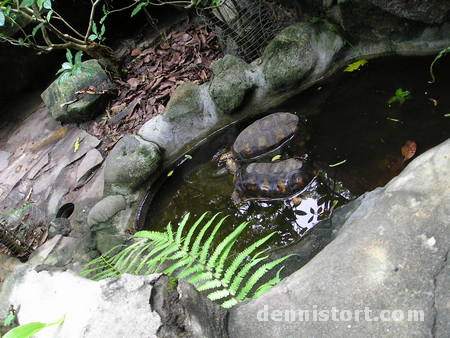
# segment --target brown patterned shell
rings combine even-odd
[[[306,163],[296,159],[291,158],[283,161],[271,163],[252,163],[242,168],[238,173],[235,187],[235,191],[241,200],[252,199],[266,199],[287,198],[301,191],[313,179],[314,175],[313,171]]]
[[[233,152],[240,158],[246,160],[257,157],[278,147],[295,133],[298,125],[299,119],[296,115],[289,113],[274,113],[256,121],[243,130],[239,135],[233,145]]]

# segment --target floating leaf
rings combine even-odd
[[[173,175],[174,171],[175,170],[171,170],[167,175],[167,177],[169,177]]]
[[[445,117],[450,117],[450,113],[448,113],[446,114],[442,115]]]
[[[74,153],[78,151],[80,146],[80,139],[78,136],[74,144]]]
[[[281,155],[275,155],[272,159],[271,161],[273,162],[278,160],[281,159]]]
[[[365,59],[362,59],[348,65],[344,70],[344,72],[352,72],[357,70],[364,65],[368,63],[369,62]]]
[[[438,105],[438,101],[436,99],[432,98],[428,98],[428,100],[430,100],[434,106],[437,106]]]
[[[393,118],[388,117],[385,119],[395,122],[402,122],[400,120]]]
[[[189,160],[193,159],[192,158],[192,156],[188,154],[185,154],[184,157]]]
[[[347,162],[347,160],[342,160],[344,161],[341,161],[337,163],[329,165],[329,167],[334,167],[339,166]]]
[[[401,152],[404,158],[404,161],[406,161],[412,158],[415,154],[417,149],[417,145],[416,142],[409,140],[401,147]]]

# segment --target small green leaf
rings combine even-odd
[[[6,326],[11,326],[14,322],[16,318],[16,316],[13,311],[9,311],[8,315],[7,316],[4,320],[4,321],[3,325]]]
[[[78,136],[77,138],[74,145],[74,153],[78,151],[80,146],[80,139]]]
[[[185,154],[184,157],[189,160],[193,159],[192,158],[192,156],[188,154]]]
[[[47,14],[46,19],[49,23],[53,14],[53,10],[49,10],[49,11]]]
[[[33,6],[36,0],[23,0],[21,4],[20,3],[20,8],[27,8]]]
[[[94,41],[98,39],[98,36],[96,34],[93,34],[89,35],[88,39],[91,41]]]
[[[277,161],[277,160],[281,159],[281,155],[276,155],[270,160],[273,162]]]
[[[66,57],[67,61],[71,64],[73,64],[73,56],[71,51],[69,50],[71,49],[67,49],[66,52]]]
[[[167,177],[169,177],[173,175],[174,171],[175,170],[171,170],[167,175]]]
[[[5,25],[5,21],[6,19],[4,14],[3,11],[0,10],[0,27],[4,26]]]
[[[4,338],[27,338],[31,337],[42,330],[43,329],[50,326],[63,324],[65,318],[63,317],[62,319],[56,322],[48,324],[46,323],[37,322],[33,322],[16,327],[6,333],[3,337]]]
[[[33,28],[32,32],[32,36],[35,36],[38,31],[44,26],[44,23],[41,23],[39,24]]]
[[[344,160],[337,163],[328,165],[330,166],[328,167],[334,167],[339,166],[347,162],[347,160]]]
[[[397,122],[402,122],[400,120],[393,118],[387,117],[386,119],[390,121]]]
[[[315,24],[319,22],[320,20],[320,18],[318,17],[313,16],[310,21],[312,24]]]
[[[52,5],[51,0],[44,0],[43,6],[45,10],[46,9],[50,10],[52,9]]]
[[[81,63],[81,61],[83,53],[82,51],[78,51],[75,55],[75,65],[79,66]]]
[[[140,12],[143,8],[147,6],[149,4],[146,2],[142,2],[138,4],[133,10],[131,14],[131,17],[133,17]]]
[[[362,59],[348,65],[344,70],[344,72],[352,72],[357,70],[364,65],[368,63],[369,62],[365,59]]]
[[[446,114],[442,115],[445,117],[450,117],[450,113],[448,113]]]

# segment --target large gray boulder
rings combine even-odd
[[[442,23],[450,11],[450,1],[446,0],[368,0],[373,4],[388,12],[397,16],[412,20],[421,21],[429,24]]]
[[[334,32],[319,25],[313,26],[307,23],[302,22],[290,26],[285,29],[271,41],[264,51],[262,58],[262,68],[268,87],[277,90],[292,86],[297,84],[312,72],[321,73],[328,67],[334,56],[343,46],[342,38]]]
[[[242,103],[246,94],[254,86],[253,82],[250,78],[249,73],[251,70],[249,65],[241,59],[227,54],[224,58],[217,61],[212,64],[212,68],[214,76],[209,85],[209,92],[211,97],[219,110],[226,114],[234,112]]]
[[[169,161],[176,157],[182,150],[187,148],[191,143],[208,134],[219,120],[219,113],[214,109],[214,105],[208,93],[207,84],[200,86],[190,83],[186,83],[177,88],[177,89],[171,98],[164,113],[159,115],[145,123],[137,134],[143,139],[158,145],[164,150],[164,160]]]
[[[146,141],[137,136],[131,135],[127,135],[118,142],[105,160],[105,173],[104,171],[105,186],[108,193],[117,193],[125,195],[139,187],[158,167],[160,162],[161,156],[159,147],[154,143]]]
[[[260,298],[234,308],[230,313],[229,328],[230,337],[433,337],[448,337],[450,317],[450,289],[448,285],[450,238],[450,139],[412,161],[402,173],[386,185],[360,197],[354,210],[347,213],[346,221],[338,232],[335,239],[307,264]],[[304,317],[307,311],[309,320]]]
[[[108,279],[98,282],[93,281],[80,277],[71,271],[39,272],[32,266],[25,265],[18,268],[7,279],[0,292],[0,317],[4,319],[11,303],[17,308],[20,304],[19,319],[21,324],[38,321],[48,323],[54,322],[65,316],[64,325],[48,327],[34,337],[96,338],[104,336],[113,337],[155,337],[161,323],[159,315],[152,310],[149,301],[152,290],[152,283],[157,279],[159,275],[139,276],[124,275],[117,279]]]
[[[68,77],[63,74],[57,79],[42,93],[41,97],[55,119],[62,122],[78,122],[88,120],[101,113],[105,108],[109,96],[114,87],[108,75],[97,60],[88,60],[81,64],[81,71]],[[106,92],[103,94],[95,94],[83,93],[75,94],[79,91],[85,90],[91,86],[95,88],[95,92]]]

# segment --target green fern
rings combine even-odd
[[[248,226],[247,222],[242,223],[212,250],[212,245],[219,230],[227,218],[216,214],[200,227],[207,214],[201,215],[185,234],[185,229],[190,216],[189,212],[179,224],[175,234],[170,222],[167,226],[166,232],[146,231],[137,232],[134,237],[138,241],[126,247],[115,247],[105,254],[87,264],[82,274],[96,280],[118,276],[123,273],[138,274],[150,274],[158,271],[185,280],[195,285],[198,291],[208,292],[208,298],[214,301],[219,301],[224,308],[229,308],[246,299],[258,297],[280,282],[280,269],[275,277],[257,287],[261,279],[268,273],[292,255],[286,256],[270,262],[264,262],[269,256],[262,256],[265,250],[253,254],[275,234],[272,233],[252,244],[231,260],[230,253],[237,239]]]

